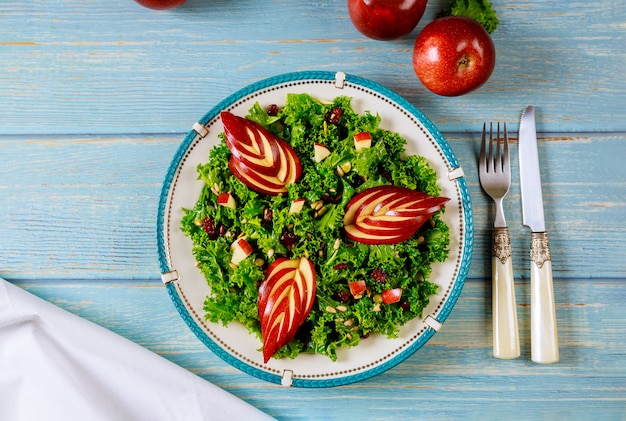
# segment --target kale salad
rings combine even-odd
[[[394,243],[356,241],[345,233],[346,208],[356,195],[381,186],[399,187],[438,198],[440,192],[435,171],[424,157],[405,154],[406,140],[399,134],[380,128],[381,117],[367,112],[359,114],[353,110],[350,97],[337,97],[330,101],[323,101],[307,94],[288,94],[282,106],[272,105],[265,108],[256,102],[245,117],[288,145],[277,151],[267,142],[255,149],[245,143],[239,149],[271,150],[275,157],[285,158],[287,147],[296,154],[298,162],[297,180],[284,186],[284,191],[278,194],[265,194],[240,175],[252,166],[247,160],[235,168],[236,157],[225,133],[220,133],[220,142],[210,150],[207,162],[199,165],[196,170],[204,185],[195,206],[185,210],[180,229],[193,241],[193,254],[211,290],[204,303],[205,317],[208,321],[225,325],[238,321],[263,342],[260,290],[270,266],[279,259],[306,259],[314,270],[315,290],[309,312],[303,315],[285,344],[281,343],[273,354],[274,358],[295,357],[302,353],[318,353],[336,361],[338,348],[355,346],[376,332],[391,338],[397,337],[400,326],[421,315],[431,296],[437,292],[437,285],[429,281],[432,263],[445,261],[449,251],[449,227],[440,217],[445,208],[431,213],[410,237]],[[370,139],[365,147],[355,147],[355,135],[368,132]],[[395,291],[395,297],[388,299],[389,291]],[[241,238],[246,247],[237,247]],[[254,180],[255,171],[247,173]]]

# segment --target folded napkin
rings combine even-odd
[[[91,420],[121,421],[126,420],[186,420],[266,420],[270,417],[238,398],[154,353],[112,332],[49,303],[0,278],[0,420],[18,421],[23,420]]]

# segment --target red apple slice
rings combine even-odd
[[[280,257],[270,264],[266,271],[264,280],[259,288],[259,299],[258,303],[259,307],[259,315],[261,315],[261,309],[266,307],[266,302],[269,296],[265,291],[270,280],[275,284],[276,280],[270,278],[277,276],[282,276],[285,271],[293,271],[297,266],[295,262],[285,257]]]
[[[428,208],[428,199],[438,199],[440,198],[435,198],[420,192],[414,192],[414,194],[409,194],[406,192],[396,191],[396,199],[381,204],[375,208],[373,213],[378,216],[387,213],[391,208],[395,211],[402,210],[408,212],[414,211],[419,214]]]
[[[235,159],[232,155],[229,161],[229,169],[237,178],[252,190],[262,194],[271,195],[279,195],[287,192],[286,186],[273,182],[268,178],[266,178],[255,171],[249,169],[241,162]]]
[[[287,332],[296,331],[300,324],[302,317],[302,297],[299,295],[300,291],[294,288],[292,282],[298,272],[297,269],[291,269],[278,278],[270,296],[267,301],[264,313],[262,315],[262,330],[268,334],[271,330],[271,326],[277,318],[284,314],[287,316],[284,320],[284,325],[280,327]]]
[[[366,219],[366,220],[361,221],[356,225],[359,231],[367,234],[387,236],[393,236],[391,235],[402,236],[407,232],[414,233],[421,224],[411,224],[407,223],[401,224],[390,224],[386,227],[384,221],[372,220],[371,222]]]
[[[373,214],[374,210],[380,203],[384,203],[390,200],[393,200],[396,196],[396,192],[384,192],[381,188],[378,194],[373,195],[368,202],[362,204],[356,212],[354,217],[355,221],[360,221],[367,216],[371,216]]]
[[[304,287],[302,296],[304,297],[304,303],[303,301],[305,311],[303,312],[304,316],[301,323],[305,321],[313,306],[316,294],[316,276],[315,267],[312,261],[306,258],[300,258],[299,261],[298,272],[299,280],[296,276],[297,283],[300,287]]]
[[[239,155],[247,156],[253,158],[265,158],[269,155],[277,159],[277,151],[273,150],[270,142],[271,136],[261,136],[261,131],[265,129],[251,121],[225,111],[220,114],[223,123],[226,143],[232,153],[239,157]]]
[[[386,210],[385,215],[406,216],[416,216],[428,214],[432,214],[444,207],[445,203],[449,201],[449,198],[443,197],[429,197],[426,199],[420,199],[419,202],[412,205],[405,205],[395,208]]]
[[[269,332],[269,327],[268,323],[271,322],[271,315],[277,315],[276,311],[280,307],[276,304],[283,304],[286,302],[284,293],[287,288],[289,292],[294,293],[292,297],[294,305],[291,307],[292,314],[291,322],[295,324],[295,312],[299,310],[301,301],[301,296],[295,297],[295,295],[298,291],[293,290],[292,281],[298,266],[298,262],[284,257],[276,260],[268,269],[264,280],[259,288],[258,310],[261,323],[262,332]],[[296,301],[298,305],[295,305]]]
[[[298,329],[306,319],[312,308],[315,299],[316,285],[316,276],[313,264],[310,260],[303,258],[294,259],[280,258],[272,263],[266,272],[266,276],[259,289],[259,297],[258,302],[263,344],[263,356],[265,363],[283,346],[292,340]]]
[[[379,216],[367,216],[359,221],[359,226],[370,226],[374,228],[389,229],[404,229],[408,227],[410,228],[414,226],[420,226],[428,219],[427,215],[410,216],[388,215],[383,215]]]
[[[281,184],[286,185],[291,174],[293,170],[292,165],[294,165],[285,147],[281,144],[277,144],[279,152],[279,160],[280,164],[278,172],[275,175],[276,178]]]
[[[232,173],[251,189],[263,194],[276,195],[287,192],[287,185],[297,182],[301,175],[302,170],[300,160],[289,144],[276,136],[255,122],[234,115],[228,112],[222,112],[221,115],[224,126],[226,142],[232,156],[228,162]]]
[[[384,304],[390,304],[395,303],[400,301],[401,296],[402,292],[402,288],[395,288],[393,289],[387,290],[383,290],[381,296],[382,294],[382,299]]]
[[[284,149],[286,154],[287,160],[287,167],[289,170],[288,175],[286,181],[286,185],[292,184],[297,182],[300,178],[302,174],[302,169],[300,161],[295,151],[291,147],[290,145],[285,142],[282,142],[281,145]]]
[[[407,198],[402,195],[396,194],[395,198],[386,202],[381,202],[373,209],[372,214],[376,216],[383,215],[391,208],[397,209],[398,208],[407,205]]]
[[[344,226],[347,237],[356,242],[369,245],[392,244],[396,244],[406,240],[412,236],[414,232],[410,230],[405,230],[402,234],[388,235],[384,235],[379,233],[369,234],[360,230],[355,224]]]
[[[356,218],[356,214],[362,206],[366,206],[374,201],[380,195],[385,193],[377,188],[371,188],[363,191],[364,192],[359,193],[352,197],[346,206],[345,210],[344,219],[344,225],[353,223]]]
[[[344,226],[347,237],[354,241],[366,244],[395,244],[406,240],[412,236],[434,212],[441,209],[449,199],[445,198],[435,198],[425,194],[401,187],[384,185],[367,189],[354,196],[347,204],[344,216]]]
[[[252,121],[235,115],[229,112],[224,111],[220,114],[224,127],[226,144],[233,155],[239,160],[243,161],[248,166],[269,175],[276,175],[280,169],[281,164],[278,145],[281,140],[258,124]]]
[[[236,176],[249,187],[254,190],[266,194],[274,195],[287,192],[287,186],[297,181],[296,178],[301,171],[300,167],[292,168],[292,166],[296,165],[294,161],[290,159],[286,159],[286,170],[282,178],[275,176],[266,175],[251,168],[241,161],[236,160],[232,155],[229,161],[229,167],[235,176]]]

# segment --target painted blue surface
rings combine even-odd
[[[457,98],[442,98],[429,93],[414,76],[410,58],[414,37],[446,2],[430,0],[423,20],[411,35],[394,42],[366,40],[351,26],[344,0],[268,1],[189,0],[184,7],[163,13],[143,9],[130,0],[40,1],[0,2],[0,276],[72,312],[100,324],[169,359],[238,396],[279,419],[582,419],[623,420],[626,409],[626,165],[626,9],[620,1],[593,1],[577,4],[536,1],[494,1],[501,24],[493,36],[498,55],[495,73],[479,91]],[[241,372],[214,355],[186,326],[161,283],[155,232],[161,187],[171,160],[197,118],[239,89],[278,74],[310,70],[340,71],[376,82],[397,93],[422,112],[441,132],[463,168],[472,206],[475,235],[467,282],[444,326],[425,346],[388,371],[363,381],[339,387],[318,389],[281,387]],[[484,121],[506,121],[511,135],[512,162],[517,162],[517,127],[520,112],[529,103],[536,107],[546,220],[551,242],[562,361],[549,367],[530,362],[528,259],[529,230],[521,224],[518,168],[513,165],[513,184],[504,205],[512,236],[522,356],[512,361],[495,360],[491,353],[490,227],[494,210],[479,186],[476,165],[481,128]]]

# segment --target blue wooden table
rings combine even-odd
[[[478,91],[455,99],[430,94],[415,77],[411,63],[412,45],[418,30],[435,17],[445,1],[431,1],[415,33],[396,42],[366,40],[351,25],[344,1],[212,1],[190,0],[181,8],[166,12],[149,11],[128,0],[26,0],[0,3],[0,276],[59,306],[125,336],[236,395],[278,419],[556,419],[626,419],[626,53],[626,9],[620,1],[589,1],[578,4],[540,1],[493,1],[501,22],[493,37],[497,50],[497,68],[488,83]],[[471,194],[475,220],[474,252],[470,272],[459,300],[442,329],[423,348],[396,367],[373,378],[346,386],[318,389],[282,388],[238,371],[211,353],[188,329],[172,305],[161,282],[156,251],[156,214],[161,184],[171,158],[191,125],[223,98],[246,85],[277,74],[306,70],[341,71],[373,80],[397,92],[421,110],[441,130],[463,166]],[[478,184],[476,158],[482,124],[486,121],[507,121],[513,146],[513,162],[517,162],[516,135],[520,112],[529,103],[536,107],[547,223],[551,241],[562,361],[549,366],[530,362],[528,248],[530,231],[522,225],[517,165],[506,209],[512,235],[522,354],[518,360],[503,361],[492,357],[490,263],[489,250],[492,207]]]

